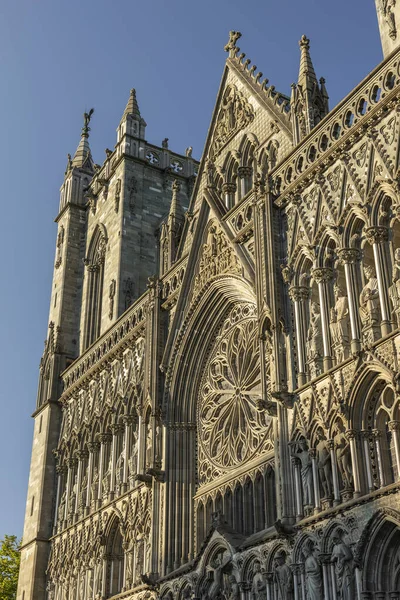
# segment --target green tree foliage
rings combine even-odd
[[[15,600],[17,591],[17,586],[20,562],[20,554],[18,548],[17,536],[5,535],[3,539],[0,542],[0,600]]]

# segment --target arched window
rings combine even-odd
[[[115,519],[110,530],[107,542],[107,556],[106,589],[107,598],[120,593],[122,591],[123,581],[124,552],[122,543],[123,542],[118,519]]]
[[[105,228],[99,225],[94,232],[90,243],[88,255],[85,261],[87,271],[86,296],[86,309],[84,335],[84,349],[91,345],[99,336],[101,329],[102,301],[104,277],[104,267],[107,239]]]

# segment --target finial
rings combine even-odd
[[[304,35],[300,38],[302,39],[299,41],[300,48],[306,48],[308,51],[310,47],[310,42],[309,38],[306,37],[306,35]]]
[[[230,57],[234,56],[237,49],[236,44],[238,40],[242,35],[240,32],[236,31],[230,31],[229,34],[229,42],[225,45],[224,50],[229,53]]]
[[[180,192],[181,186],[180,182],[176,179],[173,182],[172,186],[172,190],[174,194],[176,194]]]
[[[82,129],[82,135],[86,137],[89,137],[89,133],[90,129],[89,124],[92,116],[94,112],[94,108],[90,109],[89,113],[85,112],[83,116],[84,116],[84,125]]]

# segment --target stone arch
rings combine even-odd
[[[104,276],[104,266],[106,250],[108,239],[107,232],[105,226],[100,223],[96,227],[93,233],[89,244],[87,256],[85,259],[86,271],[86,285],[85,289],[86,303],[83,346],[85,350],[89,346],[99,337],[101,328],[102,303]]]

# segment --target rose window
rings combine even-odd
[[[260,450],[266,437],[270,419],[264,412],[257,410],[257,405],[262,396],[259,357],[259,343],[257,321],[252,318],[242,319],[232,322],[233,312],[225,323],[208,360],[201,386],[201,397],[199,401],[198,418],[199,441],[206,456],[218,467],[225,469],[250,459]]]

